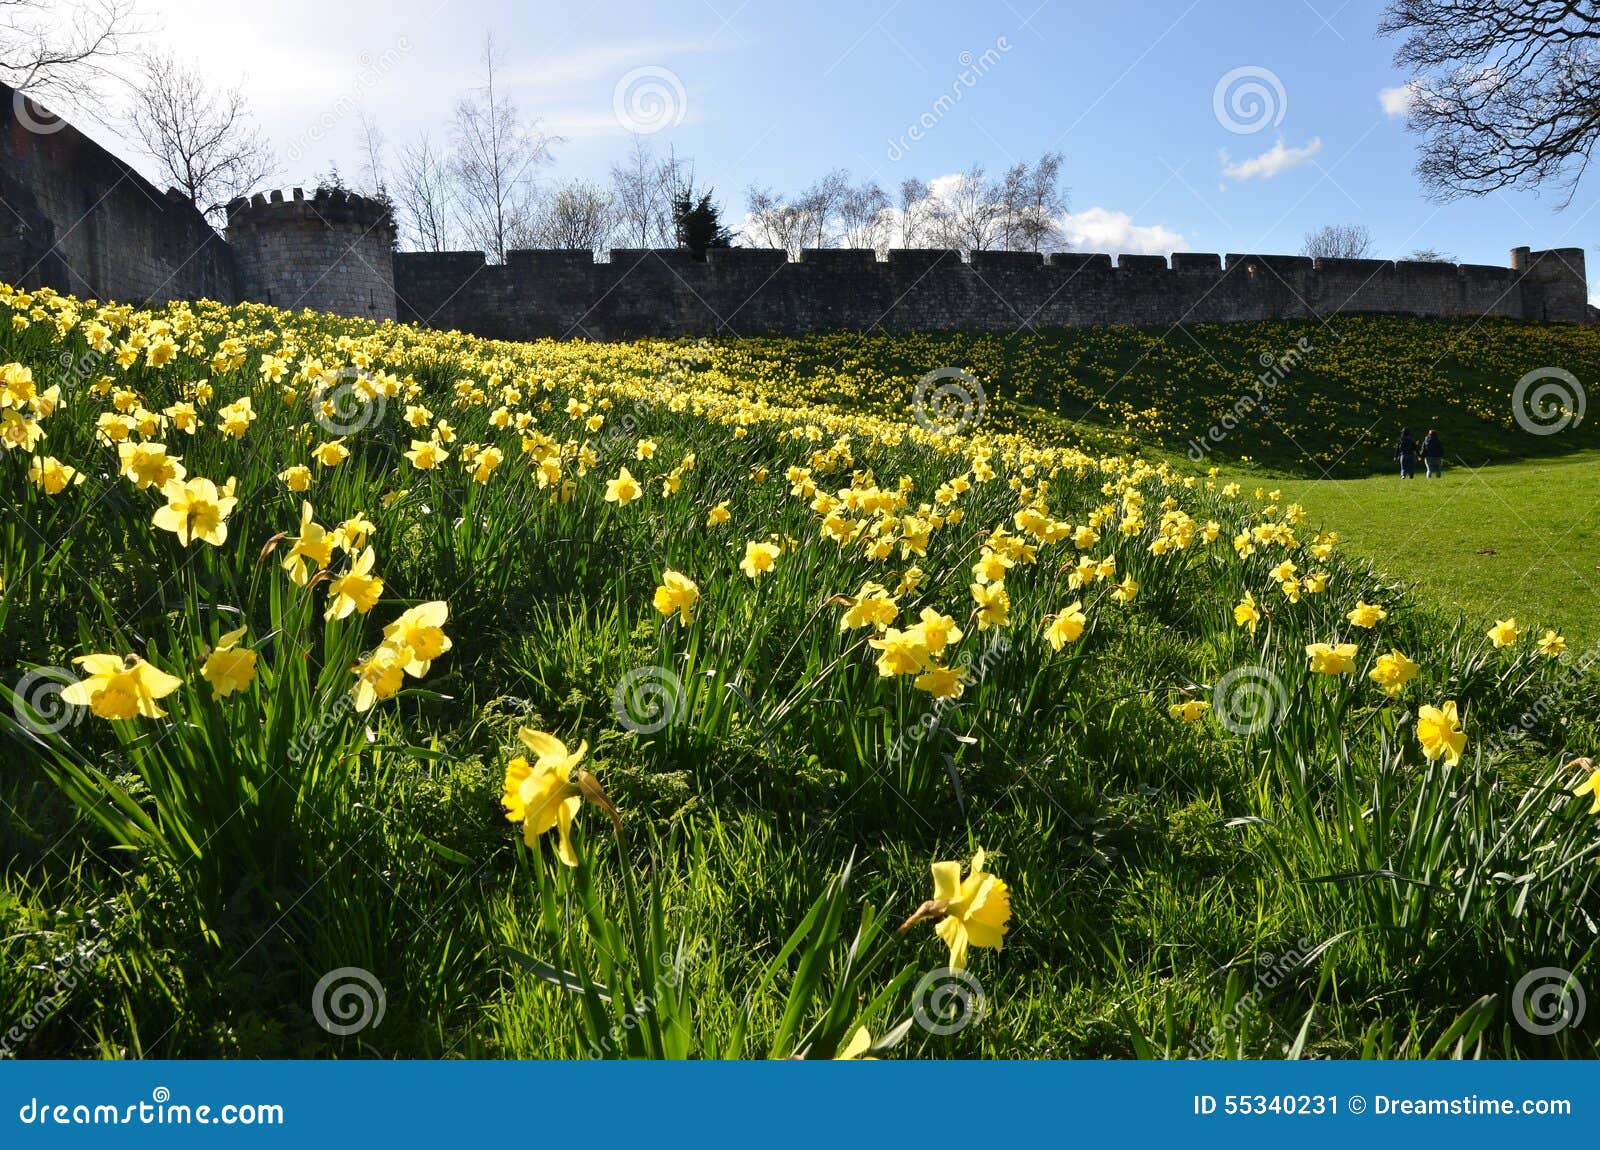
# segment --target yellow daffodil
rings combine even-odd
[[[653,602],[656,610],[669,620],[674,613],[678,613],[682,624],[686,626],[692,622],[692,613],[700,594],[697,585],[687,576],[668,568],[663,575],[661,584],[655,589]]]
[[[1364,629],[1371,629],[1387,617],[1387,611],[1380,606],[1366,603],[1358,600],[1357,606],[1347,613],[1347,619],[1352,625]]]
[[[79,706],[87,706],[96,716],[109,720],[124,720],[139,716],[159,718],[167,714],[156,703],[182,686],[182,680],[166,673],[136,655],[90,654],[75,658],[74,662],[86,671],[86,677],[66,687],[60,695],[64,702]]]
[[[966,879],[961,878],[961,863],[957,861],[932,863],[934,886],[933,896],[901,928],[902,933],[919,920],[938,917],[936,932],[950,949],[949,966],[956,970],[966,969],[970,947],[1001,949],[1011,916],[1009,891],[1004,881],[984,870],[985,852],[980,849],[974,855]]]
[[[771,542],[747,542],[744,556],[740,563],[740,570],[754,581],[761,575],[772,570],[781,551],[780,547]]]
[[[237,648],[237,644],[247,631],[246,626],[221,635],[215,649],[209,654],[201,668],[201,674],[212,687],[212,698],[216,700],[248,687],[256,675],[257,654],[253,650]]]
[[[1087,618],[1080,601],[1076,600],[1055,614],[1047,623],[1044,633],[1045,638],[1054,651],[1059,652],[1068,644],[1076,642],[1081,636],[1086,628]]]
[[[1397,649],[1378,656],[1368,677],[1390,696],[1398,694],[1419,670],[1419,665]]]
[[[1306,645],[1305,650],[1310,663],[1310,670],[1315,673],[1330,675],[1348,674],[1354,670],[1354,660],[1359,648],[1353,643],[1332,644],[1322,643]]]
[[[197,478],[188,480],[174,479],[166,483],[161,490],[168,503],[155,511],[151,521],[155,527],[175,533],[181,545],[187,546],[193,541],[205,542],[213,546],[221,546],[227,538],[227,519],[236,505],[231,482],[221,490],[209,479]]]
[[[566,866],[577,867],[578,860],[571,841],[571,827],[582,803],[582,792],[570,777],[587,752],[586,740],[572,753],[562,741],[550,734],[523,728],[518,731],[519,739],[535,757],[532,764],[522,755],[515,756],[507,765],[502,801],[508,821],[522,824],[526,846],[535,847],[539,838],[553,828],[559,829],[557,855]]]
[[[1425,756],[1431,761],[1444,757],[1448,765],[1455,766],[1459,761],[1466,745],[1466,737],[1459,720],[1456,701],[1447,701],[1440,707],[1425,705],[1419,708],[1416,735]]]
[[[333,580],[328,586],[328,604],[324,617],[329,620],[345,619],[353,612],[367,613],[379,600],[383,587],[383,579],[370,573],[376,559],[374,550],[368,547],[355,556],[350,568],[345,574]]]
[[[1255,634],[1261,615],[1256,602],[1252,594],[1246,589],[1241,600],[1233,609],[1233,617],[1236,625],[1246,629],[1251,635]]]
[[[1488,637],[1495,648],[1502,648],[1516,643],[1520,635],[1515,616],[1502,620],[1497,620],[1495,624],[1488,632]]]
[[[443,601],[430,601],[409,608],[393,621],[385,626],[383,633],[385,643],[408,656],[404,669],[407,674],[419,678],[426,674],[432,662],[452,648],[452,641],[442,629],[448,617],[448,605]]]

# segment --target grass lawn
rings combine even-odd
[[[1548,462],[1525,461],[1483,468],[1447,467],[1443,480],[1403,482],[1396,476],[1325,480],[1289,479],[1263,480],[1250,472],[1227,472],[1246,485],[1264,483],[1308,507],[1312,520],[1341,534],[1349,551],[1368,557],[1397,578],[1417,581],[1425,598],[1488,620],[1514,614],[1523,624],[1558,627],[1574,648],[1600,640],[1600,452],[1590,451]]]

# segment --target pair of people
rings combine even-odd
[[[1435,429],[1429,429],[1419,447],[1409,428],[1402,428],[1396,450],[1396,457],[1399,461],[1401,478],[1409,479],[1414,477],[1417,457],[1421,456],[1425,466],[1428,479],[1442,477],[1442,444]]]

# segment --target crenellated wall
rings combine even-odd
[[[884,261],[868,250],[810,249],[791,261],[782,251],[736,248],[711,251],[703,263],[678,250],[612,250],[609,262],[597,262],[588,251],[513,251],[503,265],[488,265],[480,253],[398,253],[394,264],[399,319],[501,338],[575,337],[613,339],[655,335],[786,334],[833,330],[1011,329],[1102,324],[1162,325],[1383,312],[1426,316],[1487,315],[1588,322],[1584,251],[1514,252],[1511,267],[1259,255],[1182,253],[1166,257],[1072,253],[975,252],[967,262],[955,251],[893,250]]]
[[[1583,249],[1513,250],[1509,267],[1229,254],[1125,255],[1027,253],[894,250],[882,261],[871,250],[807,250],[795,261],[782,251],[740,248],[711,251],[703,262],[680,250],[618,250],[600,262],[588,251],[512,251],[503,265],[488,265],[482,253],[394,253],[395,226],[388,204],[340,191],[260,195],[230,203],[225,241],[180,194],[161,192],[93,141],[0,84],[0,279],[27,287],[48,286],[86,297],[141,303],[206,297],[417,323],[510,339],[780,334],[843,330],[1015,329],[1106,324],[1163,325],[1382,312],[1430,316],[1505,316],[1557,322],[1591,322]]]
[[[396,312],[393,254],[396,230],[388,205],[348,192],[320,189],[309,199],[296,187],[287,200],[281,191],[235,200],[227,206],[227,239],[235,254],[239,297],[288,309],[302,308],[373,319],[395,319]]]
[[[236,300],[232,252],[196,209],[179,193],[164,193],[69,124],[0,83],[0,278],[28,287],[48,286],[87,298],[158,303],[176,299],[213,298],[227,303]]]

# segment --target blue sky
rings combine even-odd
[[[284,159],[283,184],[308,183],[331,162],[356,170],[359,106],[397,142],[425,128],[442,140],[451,103],[472,80],[483,33],[495,32],[517,103],[566,139],[545,178],[602,177],[629,144],[616,96],[626,76],[667,95],[667,123],[649,139],[688,156],[736,219],[752,182],[791,192],[835,165],[892,187],[906,176],[938,177],[981,161],[991,172],[1052,147],[1064,153],[1076,245],[1092,251],[1297,251],[1306,230],[1328,222],[1361,222],[1371,227],[1378,255],[1393,257],[1431,246],[1466,261],[1504,265],[1511,246],[1583,246],[1599,219],[1584,188],[1563,212],[1560,192],[1508,193],[1442,206],[1427,202],[1412,173],[1417,142],[1380,94],[1405,80],[1390,63],[1395,43],[1375,37],[1379,0],[1160,0],[1123,4],[1027,0],[958,3],[875,0],[797,4],[726,0],[530,3],[404,0],[385,4],[298,0],[244,6],[192,0],[146,0],[153,40],[168,42],[224,83],[241,82]],[[1267,102],[1258,126],[1246,106],[1230,131],[1215,105],[1220,80],[1259,81]],[[934,122],[914,141],[907,130],[929,116]]]

